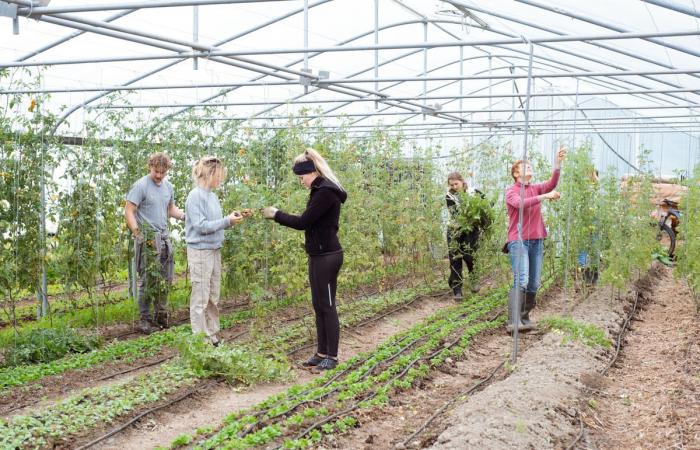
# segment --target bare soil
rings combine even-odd
[[[393,396],[389,405],[379,410],[375,409],[361,412],[358,418],[360,426],[348,434],[338,437],[328,437],[325,446],[335,448],[360,450],[402,448],[404,442],[444,405],[461,397],[471,388],[488,376],[508,358],[512,344],[512,337],[501,328],[480,335],[473,339],[463,358],[457,361],[451,361],[440,367],[438,371],[416,388]],[[533,317],[556,313],[567,306],[567,296],[565,292],[555,288],[538,298],[538,311]],[[406,448],[421,448],[435,441],[436,437],[445,428],[444,416],[439,416],[436,420],[407,444]],[[521,335],[520,350],[525,351],[537,343],[543,337],[541,333],[534,332]],[[489,382],[495,383],[505,378],[508,374],[505,369],[500,369]]]
[[[690,290],[684,281],[674,279],[669,270],[663,270],[656,279],[656,285],[628,335],[618,363],[612,368],[607,377],[589,387],[590,398],[581,409],[586,431],[577,448],[618,449],[700,449],[700,318],[694,313],[695,307]]]
[[[496,370],[493,377],[469,395],[464,394],[485,380],[506,359],[510,359],[512,338],[499,330],[478,336],[462,360],[443,365],[437,373],[417,387],[394,396],[388,406],[361,413],[358,418],[361,425],[344,436],[327,438],[320,447],[364,450],[397,448],[468,449],[700,449],[700,323],[691,293],[683,281],[674,279],[670,269],[657,265],[634,286],[620,292],[598,287],[585,295],[553,290],[534,312],[535,319],[550,315],[566,315],[570,310],[574,320],[597,325],[615,343],[635,300],[639,299],[636,315],[622,341],[622,349],[609,372],[604,373],[615,353],[615,347],[606,350],[577,342],[565,342],[560,332],[522,334],[517,364]],[[419,429],[419,435],[409,439]]]
[[[316,375],[297,366],[312,353],[313,349],[307,352],[300,352],[293,357],[295,379],[291,382],[255,386],[245,390],[236,389],[224,383],[217,383],[203,393],[187,399],[141,420],[128,429],[106,440],[94,448],[123,450],[151,448],[160,445],[167,445],[182,433],[194,434],[197,428],[208,425],[218,426],[227,413],[253,405],[280,391],[288,388],[295,384],[304,383]],[[433,298],[427,297],[403,310],[362,327],[341,332],[340,359],[349,358],[359,353],[372,349],[397,333],[409,328],[440,309],[453,304],[448,297]],[[100,432],[109,430],[101,430],[95,433],[91,433],[91,437],[98,436]],[[90,438],[84,437],[80,442],[88,442]]]
[[[157,353],[147,358],[137,358],[130,362],[115,361],[83,369],[73,370],[13,388],[0,395],[0,417],[22,414],[38,408],[44,408],[73,394],[78,390],[90,387],[98,387],[126,381],[136,376],[155,369],[162,363],[170,359],[178,353],[172,347],[166,347]],[[266,324],[267,327],[280,327],[309,316],[310,306],[305,303],[288,307],[277,311],[275,321]],[[220,336],[227,342],[244,341],[249,335],[251,324],[256,325],[253,320],[222,331]],[[125,324],[119,324],[110,327],[105,333],[122,338],[134,338],[142,335],[137,332],[129,332],[130,326]],[[241,298],[231,298],[220,306],[220,313],[229,313],[237,309],[247,309],[251,305]],[[379,293],[373,286],[356,289],[349,301],[355,300]],[[174,324],[189,321],[189,311],[179,311],[171,319]],[[392,289],[406,283],[407,279],[396,279],[387,282]]]

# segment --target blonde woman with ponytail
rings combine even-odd
[[[294,159],[293,170],[305,187],[311,191],[305,211],[299,216],[285,213],[272,206],[264,208],[263,216],[284,226],[305,231],[305,249],[308,256],[309,274],[312,302],[315,314],[317,337],[317,352],[302,365],[319,371],[333,369],[338,363],[339,323],[336,305],[337,278],[343,263],[343,250],[337,237],[339,218],[341,207],[348,195],[323,157],[313,149],[308,149]]]
[[[225,176],[225,169],[220,159],[212,156],[205,156],[194,165],[192,173],[194,188],[190,191],[185,204],[185,238],[187,245],[187,255],[192,287],[190,303],[190,319],[193,333],[203,333],[213,345],[218,346],[220,342],[218,335],[220,330],[218,304],[220,293],[221,267],[221,250],[224,238],[224,230],[241,222],[248,211],[241,212],[235,211],[224,217],[220,203],[213,191],[219,187]]]

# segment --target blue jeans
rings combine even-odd
[[[532,240],[523,240],[522,244],[518,241],[512,241],[508,243],[508,247],[514,279],[514,286],[519,287],[530,293],[535,293],[540,285],[543,260],[544,239],[534,239]]]

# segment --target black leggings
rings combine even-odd
[[[309,257],[309,279],[312,296],[312,302],[315,314],[318,347],[316,352],[336,358],[338,354],[339,334],[339,321],[336,306],[336,298],[337,278],[343,262],[343,251]]]
[[[448,245],[448,251],[450,266],[450,275],[448,281],[450,288],[461,288],[463,283],[463,277],[462,275],[463,261],[466,265],[469,273],[474,272],[474,259],[473,255],[476,251],[478,247],[478,236],[474,237],[471,236],[454,239],[448,235],[447,239]]]

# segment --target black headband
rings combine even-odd
[[[301,162],[295,163],[293,167],[293,172],[297,175],[302,175],[314,172],[316,169],[314,162],[310,160],[306,160]]]

